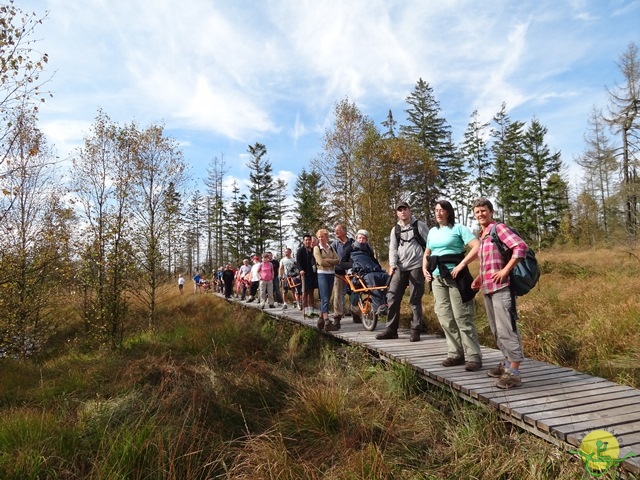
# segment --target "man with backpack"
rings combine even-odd
[[[379,340],[394,339],[398,338],[398,329],[400,321],[400,307],[402,299],[407,287],[410,289],[410,297],[409,301],[412,313],[410,341],[415,342],[420,340],[423,316],[422,307],[422,299],[425,288],[425,279],[422,269],[422,258],[425,250],[428,228],[425,223],[412,217],[409,205],[401,200],[396,206],[397,223],[392,230],[390,235],[389,258],[389,274],[391,278],[387,295],[388,313],[388,319],[387,328],[375,337]]]
[[[521,338],[517,326],[517,317],[515,295],[510,286],[510,274],[517,264],[526,256],[528,246],[512,229],[501,223],[497,224],[493,218],[494,209],[492,203],[487,198],[478,198],[473,205],[474,215],[481,228],[479,236],[481,242],[478,254],[480,269],[478,276],[472,281],[472,289],[477,290],[482,289],[488,321],[497,345],[504,357],[504,362],[486,372],[488,376],[497,378],[496,387],[504,389],[519,387],[522,383],[519,370],[520,364],[524,358]],[[498,243],[504,244],[510,251],[509,256],[503,256]],[[499,242],[494,242],[496,234]]]

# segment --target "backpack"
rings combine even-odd
[[[260,280],[263,281],[268,282],[272,281],[274,277],[273,271],[273,264],[270,262],[263,262],[261,263],[260,272]]]
[[[422,236],[419,231],[417,218],[412,224],[411,222],[411,227],[413,231],[413,237],[407,242],[411,242],[412,240],[416,240],[424,251],[426,248],[426,241]],[[395,234],[397,245],[401,244],[401,229],[400,225],[396,223],[395,228]]]
[[[541,273],[534,251],[528,246],[525,257],[514,267],[510,274],[510,286],[511,290],[515,296],[521,296],[525,295],[531,291],[538,281]],[[507,262],[510,257],[512,250],[507,247],[499,238],[496,229],[497,224],[493,224],[490,232],[491,240],[497,247]],[[518,232],[514,228],[506,226],[517,235],[520,236]]]

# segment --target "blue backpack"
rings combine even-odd
[[[534,251],[528,246],[525,257],[514,267],[510,274],[510,288],[514,295],[519,296],[525,295],[531,291],[537,283],[540,277],[540,269]],[[491,240],[497,247],[505,260],[506,262],[511,258],[512,250],[507,247],[500,239],[496,231],[496,224],[494,224],[490,232]],[[517,235],[520,236],[514,228],[506,226]]]

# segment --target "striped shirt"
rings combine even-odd
[[[505,262],[498,248],[491,240],[490,234],[492,227],[496,222],[493,222],[480,232],[480,239],[481,243],[479,251],[480,271],[482,282],[482,290],[483,294],[491,294],[499,290],[509,286],[509,275],[504,283],[497,284],[493,282],[492,276],[503,268],[509,260]],[[519,258],[524,258],[528,247],[526,243],[503,223],[498,223],[496,227],[496,231],[501,241],[513,251],[512,257]]]

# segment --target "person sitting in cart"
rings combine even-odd
[[[371,246],[368,242],[368,230],[360,229],[356,235],[355,242],[345,248],[344,254],[341,260],[341,266],[347,271],[358,275],[364,282],[366,287],[387,286],[389,277],[387,273],[381,266],[377,259]],[[370,291],[374,311],[378,315],[387,315],[387,308],[385,294],[383,289],[374,289]],[[357,304],[357,296],[352,294],[352,304]]]

